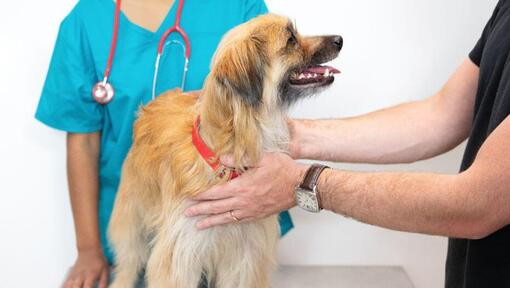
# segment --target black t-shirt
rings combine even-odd
[[[480,39],[469,55],[471,60],[480,67],[479,82],[475,105],[473,124],[460,171],[466,170],[473,162],[480,147],[489,135],[510,113],[510,0],[500,0]],[[448,255],[446,265],[446,288],[491,288],[510,287],[510,224],[484,239],[477,240],[455,239],[449,239]]]

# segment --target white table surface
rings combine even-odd
[[[414,287],[407,274],[401,267],[389,266],[280,266],[277,271],[273,276],[271,288],[329,288],[333,287],[344,288],[350,287],[357,288],[412,288]]]

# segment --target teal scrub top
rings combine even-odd
[[[132,129],[138,108],[151,100],[153,72],[158,43],[163,33],[174,24],[178,0],[174,4],[157,32],[152,32],[129,21],[125,15],[121,13],[120,17],[117,46],[109,80],[115,90],[115,96],[109,104],[103,106],[95,102],[91,95],[92,86],[102,79],[109,53],[111,43],[115,4],[112,0],[80,0],[71,12],[61,23],[53,54],[36,114],[36,118],[50,127],[73,133],[88,133],[102,131],[99,165],[100,188],[99,193],[99,225],[102,247],[110,263],[114,258],[106,237],[106,232],[119,182],[122,164],[132,143]],[[184,90],[200,90],[209,71],[209,64],[215,50],[223,34],[233,27],[261,14],[267,13],[267,8],[263,0],[185,0],[181,21],[181,25],[188,35],[191,43],[191,54],[188,72]],[[156,95],[173,88],[180,87],[184,60],[182,49],[176,45],[168,45],[162,56],[158,76]],[[281,231],[283,235],[293,227],[289,213],[285,212],[280,215]],[[172,33],[168,40],[180,38],[176,33]]]

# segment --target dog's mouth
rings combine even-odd
[[[334,81],[334,74],[338,74],[341,72],[339,70],[333,67],[325,65],[316,65],[312,66],[309,66],[305,68],[298,69],[292,72],[289,78],[289,82],[292,86],[301,87],[320,86],[330,84]]]

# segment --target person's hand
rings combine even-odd
[[[79,251],[77,260],[69,272],[62,288],[92,288],[96,287],[101,288],[107,288],[109,275],[109,266],[105,257],[100,249],[91,249],[87,250]]]
[[[204,229],[214,226],[235,222],[236,218],[242,222],[263,218],[288,209],[295,206],[294,188],[300,183],[306,170],[305,166],[297,163],[286,154],[276,153],[266,153],[258,165],[249,169],[245,173],[229,182],[211,188],[193,198],[197,203],[185,210],[185,216],[190,217],[205,215],[210,215],[197,223],[197,229]],[[221,157],[222,164],[233,167],[232,157]]]

